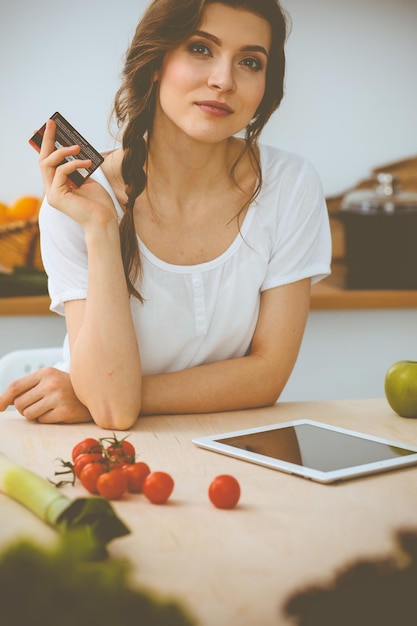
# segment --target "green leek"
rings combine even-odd
[[[100,497],[89,497],[72,500],[60,492],[56,486],[29,470],[10,461],[7,457],[0,453],[0,490],[4,493],[24,506],[49,525],[53,527],[63,535],[72,530],[77,530],[78,536],[82,532],[85,545],[85,553],[91,558],[102,558],[107,555],[106,546],[112,539],[126,535],[130,532],[126,526],[117,516],[109,501]]]

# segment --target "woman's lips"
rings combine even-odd
[[[208,114],[220,117],[225,117],[233,113],[233,109],[227,105],[227,104],[215,101],[200,101],[195,103],[201,110]]]

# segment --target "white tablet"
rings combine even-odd
[[[203,448],[323,483],[330,483],[417,464],[417,447],[411,446],[310,420],[305,419],[209,436],[194,438],[192,443]]]

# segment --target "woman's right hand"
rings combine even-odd
[[[0,411],[5,411],[9,405],[14,405],[18,412],[29,421],[37,421],[41,423],[69,423],[90,422],[92,418],[87,408],[79,401],[74,392],[69,374],[52,367],[45,367],[30,373],[12,382],[0,395]]]
[[[87,168],[91,166],[91,160],[76,159],[81,147],[77,145],[55,149],[55,137],[56,125],[54,121],[50,119],[47,121],[40,151],[39,162],[47,200],[50,205],[64,213],[73,219],[86,229],[95,224],[105,224],[114,220],[117,224],[117,213],[109,193],[98,183],[91,178],[87,179],[80,188],[75,189],[68,184],[68,175],[80,168]],[[67,161],[64,159],[69,156],[74,157]]]

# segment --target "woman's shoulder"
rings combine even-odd
[[[321,186],[319,174],[309,159],[297,153],[286,150],[267,144],[260,144],[259,147],[263,181],[265,185],[271,184],[275,186],[288,184],[290,189],[300,184],[314,187]]]
[[[299,169],[297,170],[313,168],[310,162],[307,158],[300,154],[265,143],[261,143],[259,147],[261,162],[263,169],[276,168]]]

